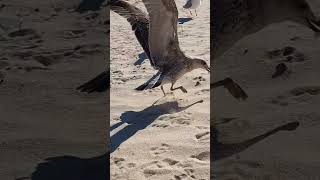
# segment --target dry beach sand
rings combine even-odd
[[[149,60],[139,60],[143,51],[136,39],[129,23],[122,17],[111,11],[110,23],[111,88],[110,92],[111,102],[111,158],[111,180],[128,180],[161,179],[165,180],[174,179],[209,179],[210,153],[210,121],[210,100],[209,89],[210,75],[207,71],[196,70],[188,74],[178,81],[177,85],[181,84],[189,91],[186,95],[178,90],[164,98],[160,88],[156,88],[149,91],[135,91],[134,89],[147,80],[156,72],[150,65]],[[180,44],[183,51],[189,56],[203,58],[209,63],[210,55],[210,23],[209,1],[204,1],[198,12],[198,16],[192,20],[178,26]],[[188,15],[187,11],[182,11],[182,2],[176,1],[181,18],[186,18]],[[188,108],[184,107],[200,100],[204,101]],[[137,3],[138,8],[144,8],[143,3]],[[169,92],[170,85],[166,85],[164,90]],[[195,86],[198,81],[200,85]],[[135,1],[127,1],[133,3]]]
[[[177,91],[163,98],[160,88],[139,92],[133,89],[143,83],[155,73],[148,60],[144,60],[143,51],[136,39],[129,23],[122,17],[110,11],[110,31],[111,81],[110,118],[107,114],[106,95],[110,92],[87,94],[77,92],[75,88],[93,77],[105,69],[105,61],[106,37],[108,33],[105,9],[79,14],[71,11],[79,4],[81,0],[65,1],[61,0],[47,1],[36,1],[0,0],[0,176],[1,180],[23,179],[44,180],[87,180],[104,179],[105,162],[107,121],[110,119],[111,153],[110,158],[111,180],[148,180],[209,179],[210,166],[213,173],[210,179],[229,180],[288,180],[309,180],[320,179],[319,139],[320,115],[319,111],[320,99],[320,40],[313,37],[313,32],[303,26],[289,22],[274,24],[241,40],[223,56],[215,61],[215,80],[231,77],[247,91],[249,98],[242,102],[237,101],[223,88],[215,89],[214,97],[210,97],[210,75],[205,71],[197,70],[184,76],[178,83],[186,87],[188,94]],[[196,18],[178,26],[181,49],[188,55],[203,58],[210,64],[210,1],[203,1]],[[218,135],[219,146],[230,147],[226,156],[220,157],[210,164],[210,134]],[[273,57],[266,55],[268,51],[285,48],[292,47],[296,50],[288,56],[277,55]],[[272,79],[275,68],[279,63],[285,63],[289,70],[282,75]],[[290,131],[277,131],[289,122],[299,122],[297,129]],[[316,0],[308,0],[316,13],[320,18],[320,2]],[[177,2],[181,19],[187,17],[189,12],[182,10],[183,0]],[[214,109],[210,115],[210,99],[214,99]],[[258,136],[269,132],[272,135],[265,138]],[[143,3],[136,3],[138,7],[144,9]],[[169,87],[165,85],[165,90],[169,92]],[[210,133],[210,117],[212,126]],[[129,0],[131,4],[136,0]]]
[[[213,119],[220,143],[232,145],[230,151],[236,151],[240,146],[247,145],[238,154],[233,153],[210,164],[213,170],[212,179],[227,180],[303,180],[320,179],[320,160],[319,156],[320,144],[319,138],[320,116],[319,110],[320,104],[320,39],[314,39],[314,33],[305,27],[291,22],[284,22],[271,25],[259,32],[245,38],[239,42],[222,57],[216,60],[215,67],[215,78],[220,79],[227,76],[233,78],[247,91],[249,98],[244,102],[238,102],[222,89],[216,89],[214,95]],[[271,132],[272,136],[263,139],[258,139],[255,144],[248,143],[250,139],[268,132],[287,123],[298,121],[300,125],[295,131],[285,131]],[[269,57],[266,52],[292,46],[296,50],[288,56],[280,55]],[[285,63],[288,69],[284,74],[276,78],[272,78],[275,68],[280,63]],[[320,5],[318,1],[309,1],[316,13],[320,15]]]
[[[106,141],[107,118],[105,93],[88,95],[75,90],[76,87],[88,80],[101,71],[105,69],[106,28],[105,23],[105,10],[80,14],[72,11],[81,1],[65,1],[59,0],[35,1],[0,0],[0,79],[4,79],[0,86],[0,180],[27,179],[78,179],[86,173],[82,166],[88,162],[95,162],[95,157],[97,158],[104,154],[106,149]],[[45,158],[54,158],[46,161]],[[70,155],[75,157],[64,157]],[[21,25],[19,31],[19,21]]]

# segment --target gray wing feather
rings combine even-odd
[[[149,32],[149,46],[150,50],[151,58],[155,65],[160,68],[168,64],[168,57],[172,55],[171,53],[180,53],[180,49],[178,41],[177,31],[178,11],[174,0],[143,0],[143,4],[144,3],[149,14],[150,25]]]

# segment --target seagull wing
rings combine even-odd
[[[168,59],[174,60],[169,56],[174,56],[176,57],[182,54],[179,45],[177,31],[178,11],[174,0],[143,0],[149,14],[149,47],[151,56],[151,60],[152,60],[156,67],[161,68],[167,65],[168,61],[166,60]],[[177,60],[180,58],[173,58]]]
[[[124,1],[120,0],[110,1],[110,9],[121,16],[127,19],[127,20],[131,25],[137,39],[144,51],[150,60],[149,41],[148,43],[149,29],[149,20],[147,14],[138,8]],[[151,61],[151,65],[153,66],[153,64]]]

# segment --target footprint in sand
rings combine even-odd
[[[210,132],[206,131],[206,132],[199,133],[195,135],[195,138],[200,141],[210,139]]]
[[[299,51],[295,48],[290,46],[287,46],[281,49],[277,49],[269,51],[266,52],[267,57],[271,59],[280,59],[280,61],[285,62],[291,63],[298,62],[302,62],[308,59],[308,57],[303,53]]]
[[[156,176],[162,176],[167,174],[171,174],[172,171],[170,169],[154,168],[146,168],[148,169],[144,169],[143,172],[145,177],[148,178],[152,176],[158,175]]]
[[[174,180],[183,180],[188,178],[188,176],[186,174],[182,173],[179,175],[174,175]]]
[[[187,125],[190,125],[191,124],[191,120],[186,118],[177,118],[173,120],[172,123],[172,124],[185,125],[183,126]]]
[[[114,157],[113,160],[113,161],[115,164],[119,164],[123,162],[124,161],[126,160],[123,158]]]
[[[170,158],[165,158],[161,161],[155,161],[146,164],[141,167],[143,170],[144,175],[146,178],[150,178],[157,179],[156,176],[162,177],[165,175],[169,175],[173,178],[169,178],[167,179],[174,180],[195,179],[196,179],[194,172],[195,170],[193,169],[191,164],[179,162],[180,161]]]
[[[111,159],[111,164],[113,164],[120,169],[124,169],[125,167],[125,159],[124,158],[114,157]]]
[[[245,160],[230,160],[218,165],[215,166],[220,167],[213,170],[214,177],[217,179],[253,179],[256,177],[266,176],[261,174],[260,168],[262,171],[263,166],[264,165],[260,163],[255,161]]]
[[[282,95],[279,95],[274,98],[270,101],[270,103],[282,106],[288,106],[289,104],[306,103],[314,98],[312,97],[320,94],[320,86],[301,86],[303,87],[298,87],[293,89]]]
[[[166,158],[162,160],[164,162],[171,166],[175,165],[180,162],[178,161],[170,158]]]
[[[86,36],[85,30],[78,29],[74,30],[65,30],[58,34],[60,34],[59,36],[64,39],[74,39],[84,37]]]
[[[128,163],[127,166],[128,168],[132,168],[136,167],[136,164],[134,163]]]
[[[285,47],[281,49],[276,49],[268,51],[266,51],[266,54],[268,58],[272,59],[281,57],[286,56],[293,54],[296,50],[296,48],[290,46],[286,46],[288,47]]]
[[[103,46],[100,44],[88,44],[84,45],[80,45],[75,48],[76,51],[83,55],[91,55],[99,53],[103,53],[104,51],[104,46]]]
[[[162,128],[166,128],[170,126],[168,124],[160,123],[156,123],[151,126],[153,127]]]
[[[210,160],[210,152],[209,151],[206,151],[202,152],[198,154],[194,155],[191,155],[190,157],[201,161],[205,161],[209,162]]]
[[[22,29],[18,30],[15,30],[9,33],[8,34],[9,37],[14,38],[20,37],[24,37],[28,36],[29,38],[32,37],[35,39],[38,38],[40,38],[39,34],[33,29]]]
[[[33,56],[33,59],[41,64],[45,66],[48,66],[56,64],[60,62],[63,55],[59,54],[40,54],[42,55],[37,55]]]
[[[304,94],[308,94],[313,96],[318,95],[320,94],[320,86],[301,86],[303,87],[298,87],[293,89],[293,90],[290,91],[291,94],[295,96],[299,96]]]
[[[171,173],[171,169],[168,168],[167,165],[162,162],[158,161],[154,161],[144,164],[140,167],[143,171],[143,173],[146,178],[150,178],[152,176],[160,175],[169,174]]]
[[[178,166],[182,168],[182,169],[185,173],[178,175],[177,179],[178,178],[185,179],[196,179],[196,177],[194,173],[195,173],[195,170],[191,164],[187,163],[179,163]]]
[[[150,149],[153,155],[154,154],[156,156],[163,154],[169,151],[170,147],[168,144],[162,143],[161,146],[157,147],[151,147],[151,149]]]
[[[172,115],[168,117],[171,124],[176,124],[186,126],[186,125],[190,125],[192,122],[191,115],[185,114],[184,115],[178,116],[174,116]]]

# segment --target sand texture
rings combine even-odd
[[[239,180],[261,179],[282,180],[320,179],[319,169],[320,165],[319,153],[320,141],[318,140],[320,124],[319,114],[320,100],[320,74],[319,70],[320,64],[320,39],[314,39],[314,33],[305,27],[291,22],[284,22],[271,25],[259,32],[243,39],[216,61],[215,77],[219,79],[227,76],[232,78],[236,81],[247,91],[249,98],[243,102],[236,101],[232,96],[222,89],[215,89],[214,99],[213,120],[217,131],[218,141],[226,147],[225,152],[229,151],[228,155],[210,164],[213,171],[212,178],[222,180],[232,179]],[[276,68],[281,62],[286,64],[287,70],[281,75],[272,77]],[[300,123],[296,130],[285,131],[298,124],[290,124],[286,127],[282,126],[292,122]],[[320,9],[320,5],[315,2],[312,7],[317,13]],[[287,49],[287,53],[274,53],[283,48]]]
[[[105,10],[80,14],[72,11],[81,1],[35,1],[0,0],[0,77],[3,81],[0,86],[0,180],[11,180],[20,178],[27,179],[74,179],[70,177],[79,177],[84,173],[83,164],[87,163],[86,159],[103,155],[106,148],[105,142],[106,136],[106,93],[88,95],[76,91],[76,87],[95,76],[99,72],[105,69],[106,30],[105,21]],[[45,161],[45,158],[57,158]],[[68,158],[68,154],[74,156]]]
[[[178,81],[177,85],[182,84],[189,92],[185,94],[178,90],[164,98],[160,88],[144,91],[133,90],[157,72],[151,67],[148,59],[143,60],[143,51],[132,31],[129,23],[116,13],[111,12],[110,36],[111,42],[110,46],[111,64],[111,102],[111,160],[111,180],[145,180],[150,179],[154,180],[161,179],[165,180],[174,179],[209,179],[210,153],[210,121],[210,99],[209,90],[210,74],[203,70],[196,70],[186,75]],[[210,23],[209,1],[204,1],[202,6],[198,11],[198,16],[192,20],[178,26],[180,45],[183,51],[189,56],[202,58],[209,63],[210,57]],[[182,2],[176,0],[180,18],[187,18],[189,14],[182,7]],[[198,103],[190,107],[185,107],[202,99],[204,103]],[[137,6],[145,10],[143,3],[138,3]],[[170,85],[165,85],[165,91],[169,92]],[[196,86],[197,82],[201,83]],[[127,1],[133,3],[135,1]]]

